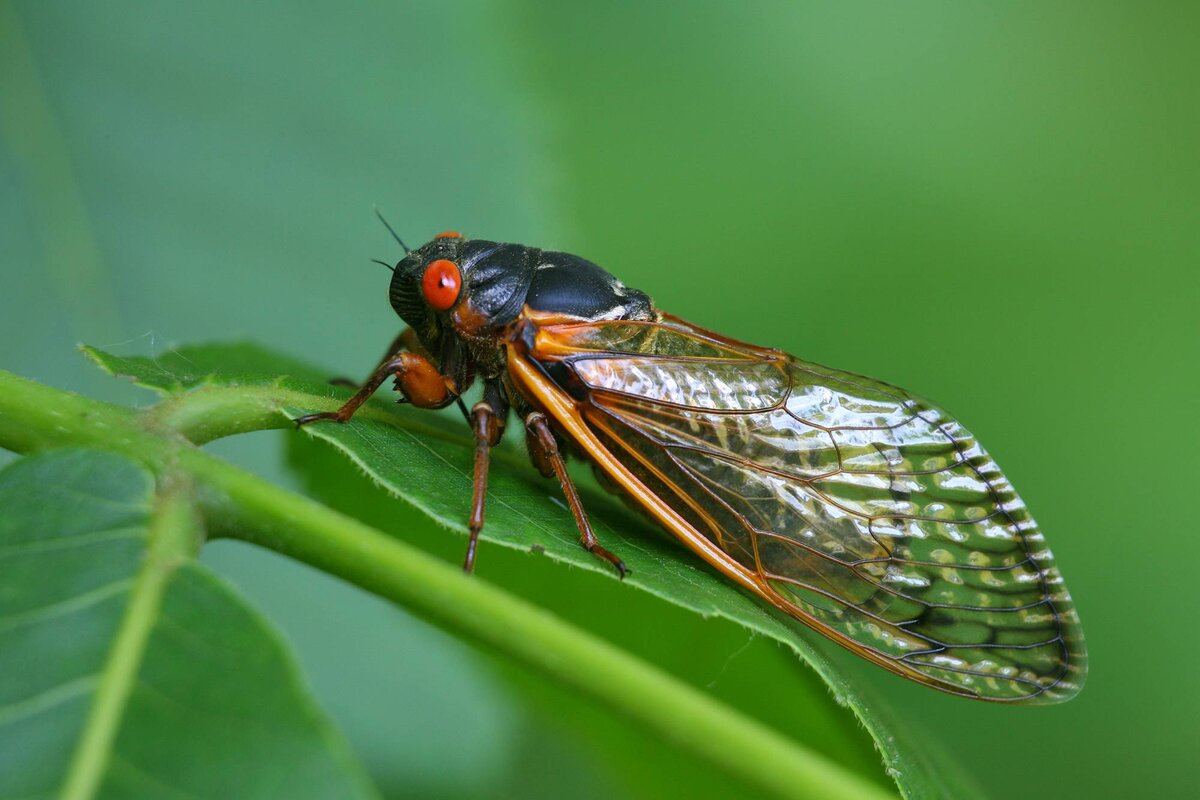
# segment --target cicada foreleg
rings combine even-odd
[[[534,411],[525,418],[527,441],[534,464],[545,474],[547,464],[562,486],[565,497],[574,516],[580,532],[582,547],[611,564],[622,579],[630,572],[620,558],[599,544],[585,512],[577,491],[570,477],[556,440],[544,414]]]
[[[390,377],[395,377],[396,387],[407,401],[418,407],[431,409],[444,407],[455,400],[457,396],[451,393],[448,381],[426,357],[412,352],[400,351],[385,359],[353,396],[335,412],[320,412],[299,417],[294,420],[298,427],[321,420],[331,420],[341,423],[348,421],[353,415],[379,388]]]

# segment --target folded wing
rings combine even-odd
[[[545,327],[538,332],[536,349],[556,381],[582,400],[582,416],[601,442],[635,475],[758,580],[763,594],[788,613],[876,663],[944,691],[997,701],[1056,702],[1077,693],[1086,674],[1086,654],[1076,612],[1039,529],[1000,469],[965,428],[939,408],[895,386],[715,336],[675,318],[656,322],[613,322]]]

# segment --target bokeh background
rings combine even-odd
[[[366,260],[397,256],[371,211],[378,205],[413,244],[443,229],[578,252],[602,264],[673,312],[726,333],[908,386],[957,412],[996,456],[1041,522],[1076,598],[1091,649],[1091,675],[1083,695],[1060,708],[1000,708],[943,697],[864,666],[847,667],[888,694],[929,744],[953,754],[993,796],[1175,796],[1194,785],[1200,653],[1193,574],[1200,550],[1188,496],[1196,491],[1200,218],[1200,10],[1182,3],[990,3],[629,2],[211,3],[55,2],[0,4],[0,368],[110,399],[144,403],[148,397],[96,373],[74,350],[82,340],[125,354],[154,354],[175,343],[248,337],[350,375],[364,372],[396,331],[383,271]],[[216,544],[204,556],[284,629],[320,699],[391,797],[722,796],[733,786],[623,723],[340,583],[244,546]],[[791,691],[792,656],[727,624],[701,620],[602,578],[491,548],[480,555],[481,577],[510,585],[801,739],[804,699]],[[218,452],[288,484],[281,434],[264,433],[217,445]],[[456,559],[462,543],[413,514],[390,511],[403,535]]]

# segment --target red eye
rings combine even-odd
[[[432,262],[427,266],[422,279],[422,291],[425,299],[431,307],[439,311],[449,310],[457,301],[461,287],[461,275],[458,267],[454,262],[443,259],[439,259]]]

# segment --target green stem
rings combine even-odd
[[[299,407],[314,410],[336,410],[343,401],[339,399],[321,397],[308,392],[273,386],[228,386],[213,385],[199,387],[166,396],[160,403],[142,411],[142,425],[150,430],[178,434],[194,444],[205,444],[231,435],[261,430],[293,427],[281,413],[284,407]],[[458,442],[471,441],[465,437],[449,437],[444,431],[403,418],[402,426],[418,435]],[[356,411],[355,418],[379,421],[394,425],[398,424],[397,416],[369,403]]]
[[[286,427],[288,423],[279,413],[279,405],[290,401],[296,404],[312,403],[312,395],[281,388],[204,386],[164,397],[160,403],[143,411],[143,425],[149,429],[177,433],[195,444],[204,444],[227,436],[260,430]]]
[[[279,551],[393,601],[464,638],[501,653],[637,721],[695,755],[724,769],[771,796],[790,798],[878,798],[891,796],[874,784],[602,640],[565,623],[557,617],[361,523],[302,496],[295,495],[205,453],[176,436],[169,438],[140,428],[137,417],[125,410],[48,388],[0,371],[0,446],[22,451],[71,444],[99,445],[139,459],[161,472],[169,463],[196,481],[209,529]]]

